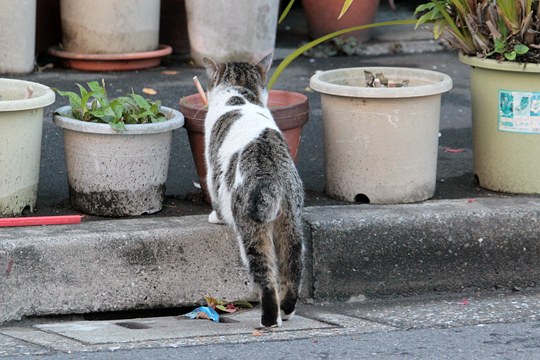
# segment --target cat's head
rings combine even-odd
[[[252,63],[239,62],[221,63],[217,63],[208,58],[204,58],[203,62],[205,66],[208,77],[208,96],[210,100],[215,92],[225,90],[232,87],[240,87],[248,89],[266,106],[268,96],[266,86],[267,74],[270,68],[272,61],[272,54],[268,54],[256,64]]]

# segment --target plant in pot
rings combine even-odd
[[[540,194],[540,166],[535,166],[538,162],[537,155],[540,151],[540,3],[534,0],[432,0],[418,7],[416,12],[422,14],[417,23],[434,22],[434,36],[443,38],[451,45],[460,50],[459,58],[462,62],[471,66],[471,86],[474,172],[480,186],[491,190],[514,193]]]
[[[61,107],[55,111],[53,122],[64,130],[64,138],[70,202],[76,209],[89,214],[115,217],[156,213],[162,209],[172,140],[172,131],[182,126],[184,121],[182,114],[175,110],[161,106],[159,101],[152,102],[135,93],[109,100],[104,84],[94,81],[88,83],[88,89],[78,84],[79,93],[56,90],[59,95],[68,97],[70,105]]]
[[[450,76],[437,72],[419,69],[370,67],[364,68],[334,69],[317,73],[310,80],[311,87],[321,93],[324,141],[326,193],[331,197],[350,202],[377,203],[400,203],[421,201],[432,197],[435,191],[441,95],[452,87]],[[285,58],[277,68],[270,81],[271,86],[287,65],[299,55],[325,41],[351,32],[381,26],[416,24],[416,18],[355,26],[331,33],[302,46]],[[409,86],[391,87],[367,87],[366,71],[400,84],[406,79]],[[346,13],[353,0],[345,0],[343,4],[342,13]]]
[[[324,144],[325,192],[331,197],[350,202],[371,203],[405,203],[422,201],[432,197],[435,193],[441,96],[452,87],[452,80],[448,75],[430,70],[395,67],[360,67],[328,70],[315,74],[310,81],[310,86],[321,94]],[[366,72],[389,79],[389,86],[367,87]],[[391,87],[392,80],[395,84],[408,85]]]

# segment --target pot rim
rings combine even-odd
[[[125,124],[126,131],[122,132],[119,132],[113,129],[109,124],[88,122],[75,119],[59,114],[65,114],[69,112],[71,108],[70,104],[54,110],[53,123],[62,128],[65,129],[87,133],[119,135],[123,136],[161,133],[171,131],[181,127],[184,125],[184,117],[182,113],[177,110],[168,107],[162,106],[161,111],[166,114],[173,114],[167,121],[147,124]]]
[[[269,103],[271,97],[278,102],[285,102],[292,99],[292,102],[270,108],[272,114],[277,125],[282,131],[302,126],[309,121],[309,102],[306,95],[298,92],[273,89],[269,91]],[[203,104],[199,94],[195,93],[179,99],[179,109],[185,116],[186,121],[185,126],[187,130],[198,132],[204,132],[204,123],[208,108]]]
[[[492,59],[478,58],[480,57],[466,55],[460,52],[459,55],[459,60],[463,63],[475,67],[486,69],[504,71],[521,72],[536,73],[540,73],[540,64],[530,63],[521,63],[513,61],[504,61],[500,62],[496,60]]]
[[[362,98],[402,98],[427,96],[440,94],[449,91],[453,86],[451,77],[443,73],[430,70],[401,67],[355,67],[353,68],[342,68],[319,72],[312,76],[310,80],[310,87],[318,92],[331,95]],[[398,77],[410,80],[410,86],[406,87],[384,88],[371,88],[363,86],[345,85],[335,83],[336,81],[361,78],[363,83],[364,75],[363,70],[370,71],[374,73],[383,73],[387,78]],[[424,83],[420,85],[414,85],[414,80],[423,81]]]
[[[4,89],[7,88],[14,88],[24,94],[27,90],[27,86],[32,86],[35,96],[28,99],[20,98],[22,99],[0,99],[0,111],[17,111],[30,110],[38,108],[43,108],[55,102],[55,93],[48,86],[38,83],[24,80],[0,78],[0,88]]]

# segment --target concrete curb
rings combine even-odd
[[[218,295],[226,299],[253,298],[253,293],[236,248],[236,240],[226,227],[209,224],[206,216],[190,216],[178,218],[143,218],[139,219],[91,221],[77,225],[2,229],[0,236],[0,263],[3,269],[0,291],[0,322],[19,319],[24,316],[52,314],[82,313],[158,307],[169,307],[197,303],[202,300],[204,295]]]
[[[540,200],[536,198],[500,197],[496,198],[480,198],[473,201],[467,199],[435,201],[409,205],[340,207],[335,206],[306,209],[306,219],[310,226],[313,265],[313,297],[318,300],[340,300],[360,296],[374,297],[383,295],[423,293],[427,292],[522,287],[534,285],[540,276],[540,228],[539,224]]]
[[[307,239],[306,268],[303,297],[311,297],[318,301],[346,299],[355,296],[376,296],[470,289],[489,289],[494,287],[527,286],[535,283],[540,275],[540,229],[539,225],[540,199],[523,197],[501,197],[497,198],[482,198],[470,203],[467,199],[434,201],[407,205],[330,206],[306,208],[305,215]],[[236,240],[227,227],[208,224],[205,216],[188,216],[179,218],[151,218],[93,221],[79,225],[1,229],[0,238],[0,265],[2,269],[0,288],[0,323],[34,315],[77,313],[175,306],[198,303],[205,294],[228,299],[256,298],[238,254]]]

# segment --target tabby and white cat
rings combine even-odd
[[[303,186],[288,149],[287,143],[277,126],[267,106],[268,94],[266,87],[266,76],[273,58],[269,54],[257,64],[243,63],[233,63],[219,64],[209,59],[203,59],[209,79],[208,90],[209,106],[205,122],[205,148],[208,189],[211,197],[213,210],[209,217],[211,223],[225,223],[233,227],[240,245],[241,256],[259,290],[262,310],[261,325],[267,327],[281,326],[281,321],[290,318],[294,313],[298,297],[303,265],[303,238],[301,214],[304,200]]]

